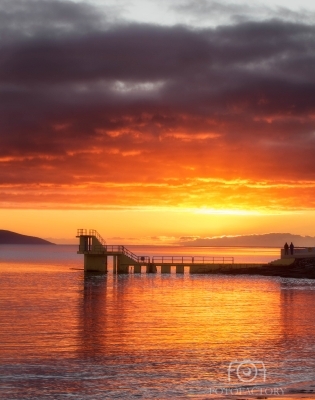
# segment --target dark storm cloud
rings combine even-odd
[[[192,137],[198,133],[211,132],[221,136],[216,142],[190,144],[190,149],[197,154],[209,145],[209,152],[215,152],[216,146],[234,149],[241,143],[246,152],[283,150],[291,143],[295,145],[293,167],[298,168],[298,158],[308,156],[314,144],[315,84],[314,72],[315,64],[315,25],[274,20],[241,23],[210,29],[194,29],[182,26],[169,27],[144,24],[114,24],[96,9],[83,3],[60,1],[30,1],[1,1],[0,8],[0,157],[19,156],[49,155],[69,157],[69,153],[98,148],[112,153],[133,151],[148,155],[152,149],[159,150],[159,158],[168,157],[167,142],[158,142],[164,135],[179,132]],[[302,164],[301,174],[315,164]]]
[[[269,18],[269,19],[277,17],[283,19],[296,22],[300,21],[312,23],[314,19],[314,12],[306,11],[308,12],[290,10],[289,8],[277,6],[276,4],[272,7],[261,4],[238,4],[229,2],[212,0],[200,0],[196,1],[190,0],[184,1],[180,0],[177,2],[175,1],[171,8],[177,12],[188,16],[192,20],[196,22],[209,22],[215,17],[221,21],[243,22],[253,20],[259,21]]]
[[[172,7],[175,11],[189,15],[191,18],[196,17],[203,19],[209,19],[211,17],[217,16],[221,17],[225,15],[232,19],[236,19],[240,16],[243,16],[243,20],[247,14],[253,14],[253,7],[245,4],[241,4],[227,3],[215,1],[205,0],[199,0],[198,2],[194,1],[188,1],[184,2],[180,1],[177,5],[175,2]],[[269,8],[260,6],[258,7],[259,11],[267,11]]]
[[[0,30],[2,43],[9,42],[18,39],[35,39],[43,36],[54,37],[58,37],[73,33],[76,34],[84,34],[92,30],[93,31],[104,24],[107,20],[106,15],[98,13],[96,9],[84,3],[74,3],[70,1],[48,0],[1,0],[0,5]]]

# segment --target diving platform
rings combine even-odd
[[[144,267],[146,273],[156,273],[160,269],[161,273],[170,273],[172,267],[176,269],[176,273],[184,273],[185,267],[188,267],[190,273],[206,273],[209,269],[213,270],[221,268],[225,266],[231,268],[234,264],[234,257],[214,257],[192,256],[157,256],[153,257],[143,256],[138,256],[122,245],[108,245],[106,242],[96,230],[78,229],[76,237],[79,238],[79,249],[77,253],[84,255],[84,270],[106,273],[108,272],[108,257],[113,257],[113,270],[114,274],[127,274],[131,272],[137,273],[141,273]]]
[[[133,266],[135,271],[141,269],[141,265],[145,265],[147,267],[147,272],[152,272],[148,270],[150,267],[150,258],[145,256],[140,257],[131,252],[124,245],[107,245],[106,241],[101,236],[96,230],[92,229],[89,230],[85,229],[78,229],[76,238],[79,238],[79,249],[77,253],[84,255],[84,271],[94,271],[107,273],[108,267],[108,257],[113,256],[113,269],[114,273],[129,273],[129,266]]]

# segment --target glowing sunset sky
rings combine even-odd
[[[1,228],[48,238],[73,238],[77,228],[95,228],[111,241],[143,241],[174,240],[187,235],[205,236],[277,232],[315,235],[315,5],[313,1],[250,1],[138,0],[130,1],[0,0],[0,176]]]

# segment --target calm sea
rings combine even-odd
[[[76,254],[77,246],[1,246],[0,251],[0,399],[131,399],[212,398],[227,394],[233,389],[235,394],[254,389],[270,395],[291,388],[315,384],[315,281],[283,278],[250,276],[133,274],[114,276],[111,271],[106,275],[84,275],[82,256]],[[279,250],[262,248],[191,248],[139,246],[130,246],[131,250],[140,255],[184,254],[188,255],[235,256],[235,262],[265,262],[278,258]]]

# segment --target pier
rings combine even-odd
[[[167,274],[174,272],[181,274],[187,272],[191,274],[239,274],[296,277],[308,277],[315,279],[315,259],[315,247],[295,247],[292,254],[285,254],[284,249],[280,249],[280,259],[275,260],[268,263],[234,263],[234,257],[177,256],[156,256],[152,257],[136,255],[123,245],[108,245],[106,242],[96,230],[78,229],[76,237],[79,239],[79,248],[77,253],[84,255],[84,270],[87,272],[93,272],[108,273],[108,258],[113,257],[113,274],[146,273],[156,273]],[[302,260],[312,260],[310,270],[306,269],[310,267],[300,267],[298,262],[305,262]]]
[[[244,268],[253,267],[260,268],[265,264],[234,264],[234,257],[214,257],[192,256],[157,256],[153,257],[143,256],[139,256],[135,254],[122,245],[108,245],[106,242],[96,230],[78,229],[76,237],[79,238],[79,249],[77,253],[84,255],[84,270],[106,273],[108,272],[108,257],[113,257],[113,274],[143,273],[156,273],[159,271],[163,274],[171,273],[172,267],[179,274],[183,274],[185,270],[192,274],[213,273],[237,270]]]

